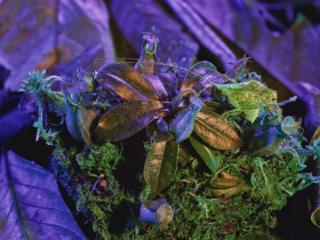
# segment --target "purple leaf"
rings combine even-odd
[[[304,98],[305,94],[297,84],[302,81],[306,81],[308,83],[318,87],[320,86],[319,76],[320,70],[316,63],[320,58],[319,31],[308,20],[304,19],[304,26],[299,28],[297,24],[286,30],[281,36],[276,36],[267,27],[263,18],[258,14],[254,4],[250,5],[245,2],[241,3],[246,6],[240,11],[238,7],[234,4],[234,0],[200,1],[195,1],[187,0],[186,2],[203,18],[230,40],[236,44],[273,75],[298,96]]]
[[[166,0],[167,3],[175,13],[182,21],[199,41],[203,45],[208,49],[221,60],[223,65],[225,69],[228,69],[230,63],[234,63],[236,60],[236,56],[232,51],[224,42],[205,22],[194,10],[189,4],[189,3],[183,0]],[[199,2],[198,0],[194,2]]]
[[[203,102],[198,98],[193,97],[192,99],[191,97],[191,103],[190,107],[184,110],[177,115],[174,119],[170,125],[170,129],[174,132],[176,139],[177,143],[178,143],[188,138],[191,134],[193,130],[194,125],[196,116],[197,114],[201,109],[203,105]]]
[[[184,91],[184,90],[193,88],[196,84],[204,78],[207,80],[206,76],[217,72],[216,67],[211,63],[207,61],[202,61],[193,65],[190,69],[188,73],[183,81],[181,86],[180,91]]]
[[[144,222],[148,222],[156,224],[160,223],[156,216],[156,212],[161,205],[164,204],[168,204],[167,200],[165,199],[156,199],[158,200],[154,200],[148,207],[143,204],[141,204],[139,214],[140,221]]]
[[[157,129],[158,129],[160,133],[165,134],[167,134],[169,130],[169,128],[168,124],[163,118],[159,118],[156,123]]]
[[[168,99],[168,95],[167,91],[159,77],[155,75],[145,75],[144,78],[153,86],[154,90],[157,94],[161,100],[166,100]]]
[[[59,192],[58,187],[52,174],[31,162],[24,159],[10,151],[1,154],[0,163],[0,176],[1,180],[0,197],[0,223],[0,239],[69,239],[87,239],[84,235],[74,220],[72,215],[65,204]]]
[[[159,77],[167,92],[169,96],[169,99],[172,98],[177,95],[178,91],[179,93],[178,88],[179,82],[180,82],[176,75],[172,72],[170,72],[160,73]]]
[[[226,71],[225,75],[229,78],[236,78],[241,72],[242,71],[245,69],[247,63],[250,58],[246,57],[244,57],[238,60],[237,61],[228,71]]]
[[[34,121],[34,118],[26,112],[18,109],[16,109],[9,112],[0,118],[0,125],[2,129],[0,132],[0,145],[4,144],[5,143],[12,138],[17,135],[20,131],[29,126],[31,126]]]
[[[90,55],[96,59],[91,59],[87,62],[78,61],[74,66],[79,67],[88,67],[86,65],[99,58],[113,57],[113,47],[110,36],[110,30],[108,24],[108,14],[105,6],[102,0],[94,0],[90,1],[74,0],[67,1],[63,0],[24,1],[12,0],[12,1],[0,1],[0,36],[1,40],[0,47],[0,65],[11,71],[4,87],[14,90],[18,89],[22,80],[24,80],[28,72],[35,68],[39,70],[46,68],[50,68],[57,64],[67,64],[73,62],[81,55],[94,49],[97,54]]]
[[[194,57],[198,51],[198,44],[182,31],[180,24],[167,15],[163,9],[159,5],[156,0],[140,0],[136,1],[128,0],[124,0],[120,1],[116,0],[111,0],[110,4],[112,13],[119,28],[121,29],[123,34],[131,45],[136,49],[136,52],[140,52],[141,47],[141,43],[140,41],[142,32],[155,32],[159,37],[160,41],[158,45],[158,54],[157,56],[159,61],[167,63],[173,63],[183,67],[189,67],[191,64]]]

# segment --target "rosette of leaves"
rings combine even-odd
[[[121,141],[146,128],[151,140],[151,146],[147,156],[144,168],[144,177],[152,193],[158,193],[169,185],[177,169],[179,158],[188,158],[190,154],[182,143],[189,141],[192,147],[200,156],[211,171],[216,174],[219,167],[219,155],[215,150],[234,151],[243,146],[243,141],[238,129],[224,119],[221,113],[229,111],[243,113],[245,118],[252,122],[258,117],[261,106],[267,106],[276,105],[276,95],[274,91],[269,89],[263,84],[255,80],[248,81],[238,84],[231,79],[243,71],[247,58],[240,59],[226,74],[220,74],[212,63],[205,61],[198,62],[187,71],[181,82],[177,76],[161,74],[155,56],[158,41],[155,36],[149,34],[144,37],[141,57],[134,68],[124,64],[116,63],[108,65],[100,70],[96,79],[97,83],[106,91],[110,91],[116,94],[124,102],[115,106],[101,116],[94,131],[94,141]],[[232,105],[234,109],[232,111],[230,106],[223,108],[223,104]],[[216,99],[225,98],[224,102]],[[258,91],[252,95],[253,90]],[[235,180],[233,184],[239,184]]]

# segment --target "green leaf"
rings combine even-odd
[[[157,101],[147,100],[136,100],[121,104],[112,109],[104,114],[99,121],[96,128],[94,132],[95,137],[97,141],[107,140],[110,141],[119,141],[127,138],[138,132],[148,125],[152,121],[157,118],[157,113],[163,110],[163,106],[161,102]]]
[[[178,161],[178,154],[179,146],[173,139],[169,140],[161,138],[160,140],[158,137],[152,145],[150,150],[147,156],[146,161],[144,167],[144,178],[147,184],[150,188],[151,192],[158,193],[169,185],[175,175],[177,167]]]
[[[312,212],[311,217],[311,221],[316,227],[320,229],[320,208],[318,208]]]
[[[216,149],[223,150],[235,150],[239,148],[243,145],[242,141],[235,129],[222,119],[220,115],[216,113],[203,109],[197,115],[194,127],[194,130],[197,135],[210,146]]]
[[[222,160],[222,155],[218,152],[212,149],[211,149],[200,142],[195,138],[191,136],[189,139],[193,147],[203,160],[208,167],[212,172],[213,174],[217,174],[216,173],[219,168],[220,164]]]
[[[269,106],[277,103],[277,95],[276,91],[269,89],[267,86],[260,82],[255,80],[251,81],[231,84],[214,84],[222,93],[224,95],[228,98],[229,103],[235,107],[240,112],[244,113],[246,119],[253,123],[259,115],[259,109],[262,107]]]

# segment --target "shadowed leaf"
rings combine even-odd
[[[207,61],[201,61],[192,66],[189,71],[182,83],[181,87],[181,91],[183,91],[187,89],[193,88],[201,79],[205,77],[211,73],[216,72],[216,67],[211,63]]]
[[[71,102],[72,101],[69,97],[69,95],[65,95],[66,99],[66,107],[65,105],[66,111],[66,124],[68,131],[71,135],[74,138],[80,141],[82,140],[81,132],[80,130],[78,118],[77,114],[78,108],[77,106],[73,106]]]
[[[228,69],[229,64],[236,61],[235,55],[229,47],[225,43],[215,31],[207,25],[206,20],[202,19],[198,14],[193,8],[191,4],[184,0],[166,0],[166,2],[173,11],[187,27],[190,32],[196,37],[201,44],[220,59],[225,69]],[[206,5],[201,1],[192,1],[194,2],[201,3],[198,5]],[[206,11],[204,8],[203,10],[205,13]]]
[[[163,106],[160,101],[144,100],[137,100],[121,104],[112,109],[103,115],[99,121],[96,129],[94,134],[98,141],[106,140],[113,141],[119,141],[127,138],[131,136],[141,130],[148,125],[152,121],[157,118],[157,113],[163,110]]]
[[[10,73],[4,87],[13,90],[18,90],[22,80],[26,78],[27,74],[31,69],[35,69],[39,70],[46,69],[52,70],[57,64],[62,64],[64,69],[68,63],[72,64],[72,74],[76,69],[92,67],[90,71],[98,68],[102,62],[98,60],[113,57],[114,57],[113,43],[110,35],[109,20],[109,16],[106,7],[101,0],[84,1],[78,0],[62,1],[42,0],[44,1],[31,0],[29,1],[0,1],[0,36],[1,40],[0,51],[0,65],[4,65],[10,69]]]
[[[104,86],[114,91],[121,97],[126,100],[150,99],[151,100],[160,100],[155,90],[152,85],[143,75],[133,68],[127,65],[123,64],[110,64],[105,67],[99,71],[97,81]]]
[[[201,110],[197,115],[195,123],[194,128],[195,133],[210,146],[216,149],[223,150],[236,150],[242,146],[242,141],[235,129],[231,127],[228,123],[223,120],[219,114],[205,110]]]
[[[312,136],[311,141],[310,139],[310,143],[311,143],[319,138],[320,138],[320,125],[316,130]]]
[[[211,171],[214,175],[216,173],[220,166],[220,164],[222,160],[222,155],[216,151],[212,149],[211,149],[200,142],[195,138],[193,137],[189,137],[189,139],[193,147],[199,155],[203,160],[207,166]]]
[[[154,75],[144,75],[145,79],[153,85],[154,90],[158,96],[161,100],[167,100],[168,98],[168,93],[163,83],[158,76]]]
[[[178,157],[178,161],[182,166],[186,166],[187,164],[195,159],[187,150],[183,145],[184,144],[180,144],[179,147]]]
[[[178,152],[179,146],[174,140],[160,139],[156,139],[151,148],[147,156],[144,168],[144,178],[146,182],[150,188],[151,192],[158,193],[169,185],[176,172],[178,161]]]
[[[229,78],[237,78],[245,68],[247,63],[249,59],[248,57],[244,57],[240,59],[227,71],[226,71],[225,75]]]
[[[97,113],[93,110],[82,107],[78,109],[77,114],[78,122],[82,139],[83,139],[86,144],[91,144],[92,142],[91,127],[92,123],[96,117],[97,115]]]
[[[203,19],[227,38],[237,45],[274,76],[290,89],[294,91],[295,94],[303,99],[308,98],[297,83],[304,81],[319,87],[319,69],[317,65],[312,63],[317,62],[320,57],[319,44],[319,25],[316,25],[306,18],[303,19],[303,27],[293,26],[289,28],[279,36],[269,29],[266,25],[266,21],[261,13],[260,3],[265,1],[252,1],[251,4],[247,1],[227,1],[223,0],[211,1],[202,1],[186,0],[185,2],[200,15]],[[299,1],[290,1],[285,4],[293,7]],[[297,48],[297,39],[300,39]],[[279,4],[285,1],[277,1]],[[307,1],[300,1],[301,4]]]
[[[0,239],[21,239],[25,240],[34,239],[67,239],[86,239],[74,220],[71,213],[65,204],[61,196],[53,175],[46,170],[38,166],[33,163],[22,158],[12,152],[1,153],[0,164],[0,176],[1,180],[0,197]]]

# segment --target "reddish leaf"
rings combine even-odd
[[[197,114],[196,121],[194,126],[194,130],[197,135],[209,145],[215,149],[224,150],[235,150],[242,146],[242,141],[235,129],[234,129],[217,114],[203,109]]]
[[[99,71],[98,77],[97,81],[102,84],[108,87],[117,93],[121,97],[126,100],[150,99],[151,100],[160,100],[153,86],[143,75],[133,68],[127,65],[123,64],[110,64],[106,66],[106,67]]]
[[[99,121],[96,129],[95,130],[95,136],[97,141],[107,140],[112,141],[119,141],[127,138],[131,136],[141,130],[145,127],[151,122],[158,117],[156,114],[163,110],[163,106],[160,101],[144,100],[135,100],[117,106],[103,115]]]

